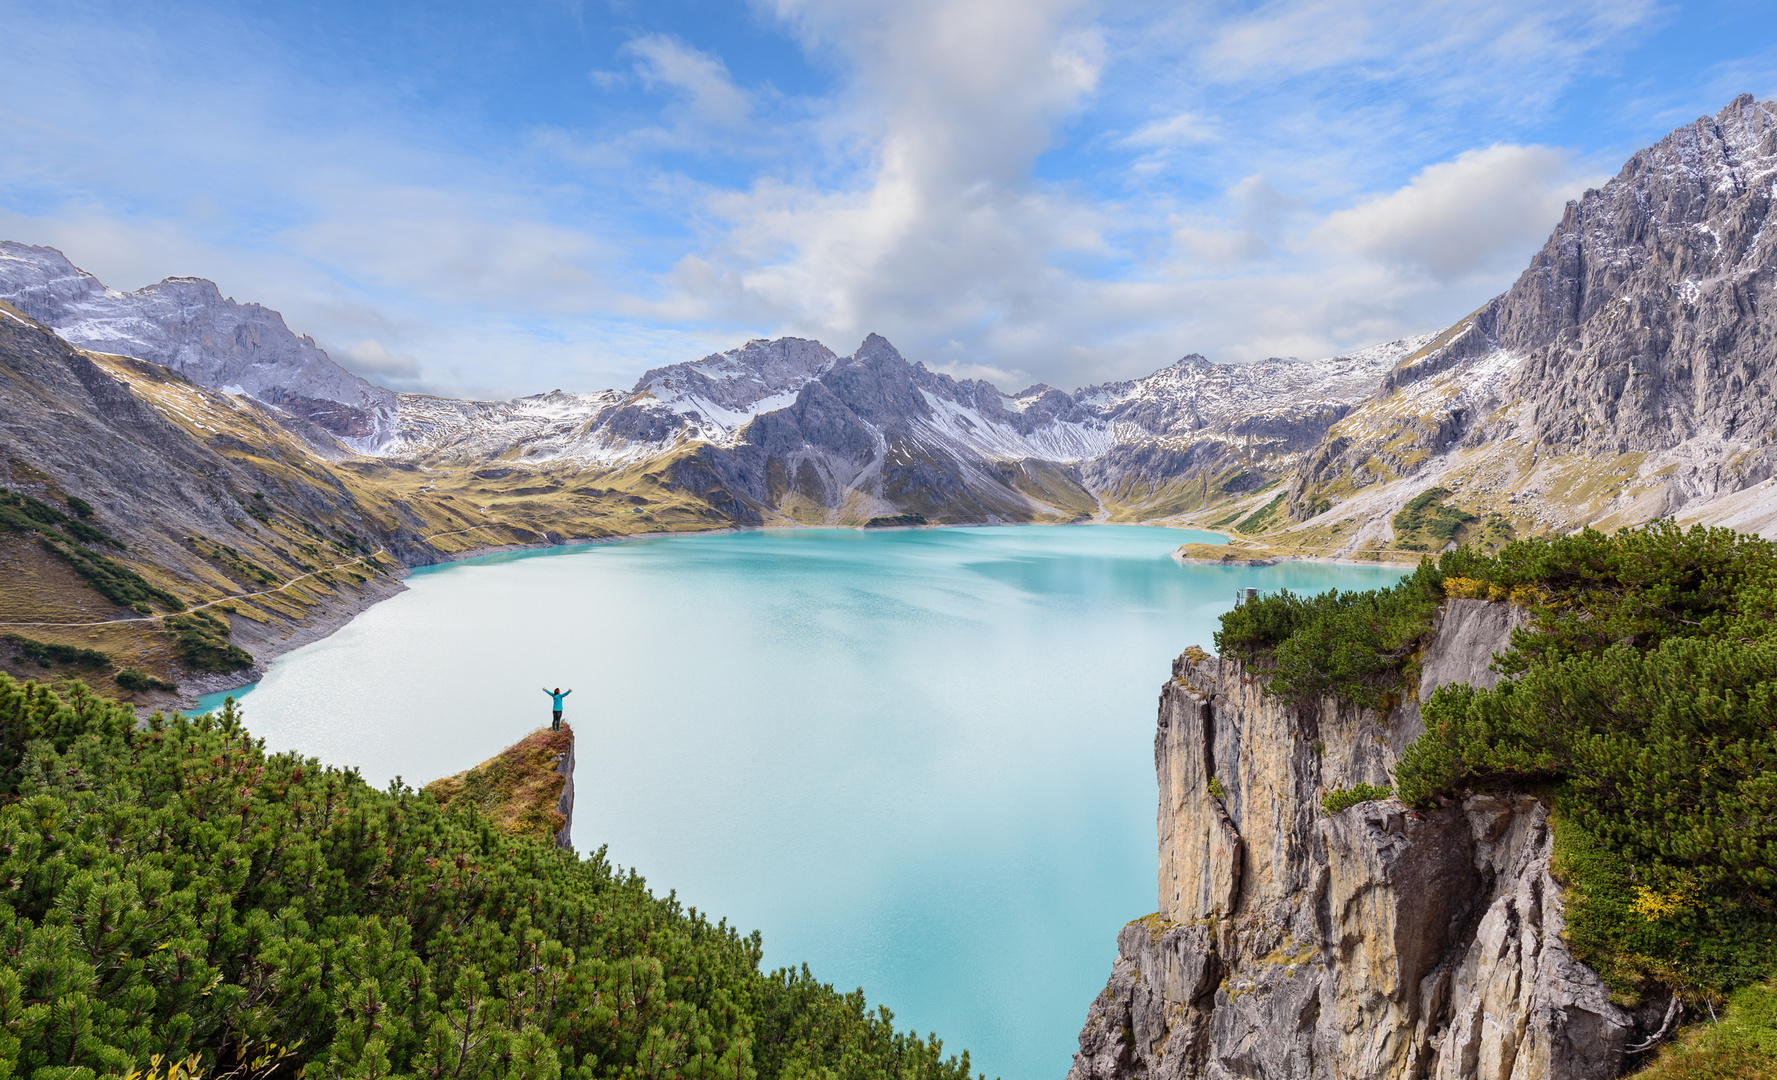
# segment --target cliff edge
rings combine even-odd
[[[422,790],[431,793],[441,806],[467,799],[480,812],[492,818],[501,829],[513,835],[530,835],[551,840],[555,846],[570,850],[573,803],[574,739],[571,727],[564,723],[559,731],[541,728],[474,768],[428,783]]]
[[[1399,754],[1424,728],[1414,699],[1382,715],[1328,698],[1304,708],[1262,695],[1265,671],[1194,648],[1178,659],[1161,695],[1155,749],[1158,782],[1159,911],[1123,928],[1109,984],[1090,1006],[1069,1080],[1382,1078],[1603,1080],[1620,1074],[1627,1046],[1660,1022],[1613,1005],[1603,981],[1564,945],[1562,888],[1552,875],[1548,808],[1535,797],[1474,795],[1432,811],[1411,810],[1392,798],[1360,802],[1332,814],[1321,808],[1326,793],[1388,783]],[[1454,599],[1440,611],[1434,639],[1421,660],[1420,699],[1447,682],[1493,686],[1492,657],[1507,648],[1519,612],[1509,604]]]

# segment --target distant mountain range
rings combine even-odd
[[[649,371],[628,392],[550,393],[503,401],[464,401],[385,391],[340,368],[309,339],[293,334],[275,311],[227,299],[207,280],[174,277],[131,293],[109,289],[53,249],[0,242],[0,297],[79,348],[146,359],[173,369],[194,383],[269,405],[294,431],[330,459],[358,456],[451,469],[490,465],[562,479],[655,463],[677,478],[721,483],[729,496],[716,500],[736,522],[860,523],[876,516],[918,513],[932,520],[965,522],[1149,518],[1213,504],[1278,482],[1294,461],[1426,339],[1400,341],[1321,361],[1272,360],[1250,365],[1221,365],[1191,355],[1146,378],[1065,392],[1040,384],[1010,395],[986,382],[954,379],[905,360],[887,341],[873,334],[849,357],[804,339],[757,340],[729,352]]]
[[[35,498],[58,492],[108,507],[137,539],[138,569],[181,596],[228,592],[202,542],[255,551],[280,575],[315,561],[292,546],[317,528],[379,546],[410,565],[473,548],[723,525],[1143,521],[1203,525],[1232,533],[1248,554],[1287,553],[1372,557],[1671,514],[1755,530],[1777,528],[1777,296],[1777,230],[1768,230],[1777,178],[1777,104],[1744,96],[1634,156],[1614,180],[1574,202],[1514,287],[1446,330],[1321,360],[1218,364],[1192,354],[1142,379],[1065,391],[1039,384],[1016,392],[927,370],[874,334],[846,357],[813,340],[781,338],[646,372],[633,388],[473,402],[391,392],[347,372],[269,309],[228,299],[208,280],[173,277],[130,293],[108,288],[53,249],[0,241],[0,376],[7,380],[0,429],[0,481]],[[48,583],[21,606],[52,602]]]

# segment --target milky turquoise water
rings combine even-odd
[[[808,962],[820,978],[890,1006],[902,1023],[971,1051],[976,1069],[1011,1080],[1061,1080],[1088,1004],[1109,974],[1117,928],[1157,907],[1153,737],[1157,695],[1172,658],[1192,643],[1209,647],[1215,623],[1241,586],[1315,591],[1391,584],[1398,571],[1300,564],[1261,568],[1182,567],[1168,556],[1180,542],[1216,538],[1155,528],[1096,526],[889,531],[771,531],[657,539],[487,557],[414,572],[408,591],[373,608],[332,636],[283,657],[243,700],[248,727],[273,749],[296,749],[385,783],[397,774],[415,786],[479,762],[551,718],[543,686],[573,688],[566,714],[579,736],[574,840],[644,874],[655,889],[763,935],[768,966]]]

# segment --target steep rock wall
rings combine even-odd
[[[1328,699],[1303,709],[1262,696],[1264,671],[1194,650],[1179,658],[1161,696],[1155,749],[1159,789],[1159,912],[1123,929],[1111,980],[1090,1008],[1069,1080],[1389,1078],[1520,1080],[1615,1077],[1635,1023],[1559,939],[1563,923],[1560,887],[1551,876],[1548,813],[1537,799],[1478,795],[1431,812],[1412,811],[1393,799],[1363,803],[1331,816],[1319,808],[1324,792],[1361,783],[1386,784],[1401,752],[1423,729],[1416,700],[1381,715]],[[1492,656],[1507,647],[1516,616],[1509,605],[1455,600],[1440,613],[1436,636],[1422,661],[1421,694],[1449,682],[1493,685]]]
[[[565,750],[557,763],[556,772],[564,778],[563,788],[557,802],[556,810],[564,819],[561,827],[554,837],[555,846],[569,850],[573,849],[571,835],[575,790],[574,781],[575,759],[575,741],[570,727]]]

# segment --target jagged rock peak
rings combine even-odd
[[[1777,234],[1765,235],[1772,208],[1772,178],[1777,175],[1777,101],[1759,103],[1746,93],[1718,113],[1674,130],[1658,143],[1633,155],[1614,179],[1570,204],[1544,247],[1499,304],[1495,333],[1501,346],[1526,353],[1561,341],[1617,303],[1630,303],[1630,322],[1650,308],[1698,303],[1703,290],[1720,278],[1743,279],[1771,269]]]
[[[1680,127],[1630,158],[1615,178],[1570,203],[1546,242],[1510,289],[1400,361],[1372,400],[1349,412],[1309,455],[1289,494],[1294,519],[1368,519],[1368,525],[1347,532],[1347,547],[1373,542],[1402,503],[1435,485],[1447,488],[1468,513],[1502,513],[1537,531],[1567,531],[1586,524],[1609,528],[1670,514],[1743,528],[1769,528],[1772,517],[1758,494],[1777,466],[1777,231],[1769,226],[1777,212],[1777,103],[1742,94],[1721,111]]]
[[[868,334],[849,359],[859,362],[874,361],[907,364],[906,360],[887,339],[873,332]]]
[[[752,412],[761,401],[793,394],[809,381],[830,368],[836,359],[834,352],[818,341],[794,337],[785,337],[774,340],[754,339],[739,348],[709,355],[695,362],[675,364],[649,370],[637,381],[633,393],[648,393],[664,401],[697,400],[732,413]]]

